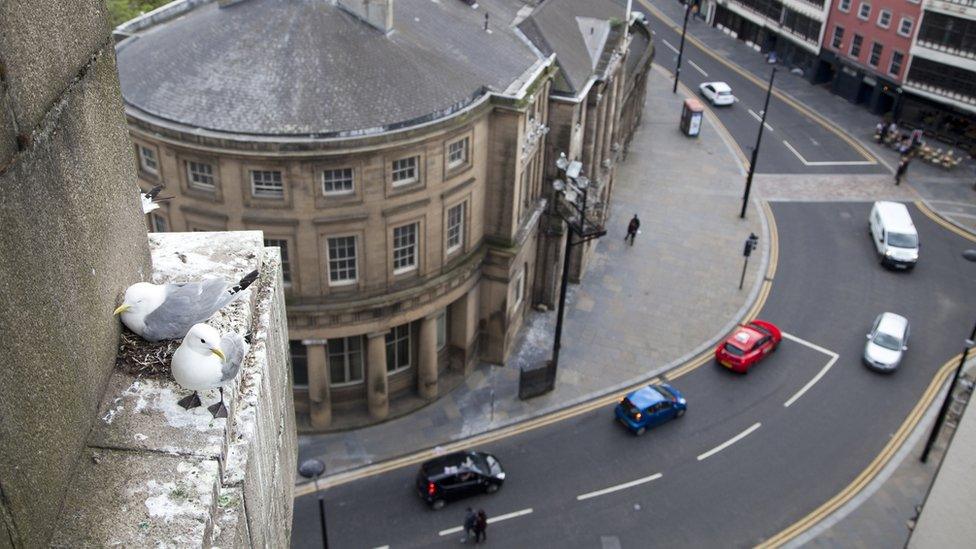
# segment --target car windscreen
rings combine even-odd
[[[471,463],[473,463],[473,467],[470,468],[484,475],[487,475],[491,469],[491,468],[484,456],[477,454],[473,454],[471,457]]]
[[[741,356],[745,353],[743,350],[730,343],[726,343],[724,346],[724,350],[730,354],[736,356]]]
[[[873,339],[873,342],[878,345],[887,349],[894,350],[901,350],[901,341],[893,335],[882,332],[877,332]]]
[[[894,247],[915,249],[918,245],[918,240],[916,235],[910,234],[890,232],[887,240],[889,245]]]

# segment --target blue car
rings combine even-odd
[[[642,435],[647,429],[658,425],[674,418],[682,416],[686,410],[686,401],[680,392],[668,384],[654,384],[637,390],[629,394],[619,402],[615,410],[616,418],[636,435]]]

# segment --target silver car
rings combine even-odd
[[[874,322],[871,332],[867,334],[867,341],[863,355],[863,361],[868,367],[877,371],[891,372],[898,368],[904,354],[908,350],[907,343],[910,332],[909,321],[904,317],[890,312],[886,312],[879,315]]]

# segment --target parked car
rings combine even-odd
[[[423,463],[416,479],[416,487],[421,498],[434,510],[443,508],[447,502],[480,493],[494,493],[503,485],[506,475],[498,459],[491,454],[473,451],[462,451],[438,457]]]
[[[897,369],[907,349],[907,343],[910,332],[909,321],[904,317],[895,313],[885,312],[877,316],[871,330],[867,335],[867,341],[863,355],[864,364],[874,370],[889,373]]]
[[[722,342],[717,347],[715,353],[716,359],[722,366],[739,373],[748,373],[749,369],[777,348],[782,339],[781,331],[772,323],[756,319],[744,325],[740,325]]]
[[[919,257],[919,241],[918,234],[905,204],[897,202],[883,201],[874,202],[869,218],[869,231],[881,264],[888,267],[911,269],[916,265]]]
[[[622,423],[636,435],[641,435],[648,429],[672,419],[684,415],[687,407],[685,398],[679,391],[668,384],[653,384],[632,392],[620,400],[615,409],[616,419]]]
[[[706,82],[699,85],[699,92],[714,106],[719,106],[732,105],[737,100],[732,93],[730,86],[724,82]]]

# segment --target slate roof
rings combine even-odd
[[[162,23],[120,43],[117,53],[122,94],[127,104],[154,117],[196,128],[230,133],[278,136],[349,133],[392,127],[441,113],[473,99],[488,90],[503,91],[538,60],[535,52],[509,27],[518,9],[526,4],[521,0],[493,0],[474,10],[461,0],[403,0],[394,2],[394,31],[387,36],[326,0],[248,0],[222,9],[212,2],[169,22]],[[490,11],[492,33],[483,32],[485,10]]]
[[[555,53],[560,72],[556,90],[573,95],[578,94],[594,74],[601,74],[621,33],[625,31],[628,17],[626,0],[544,0],[531,15],[519,24],[519,28],[546,56]]]

